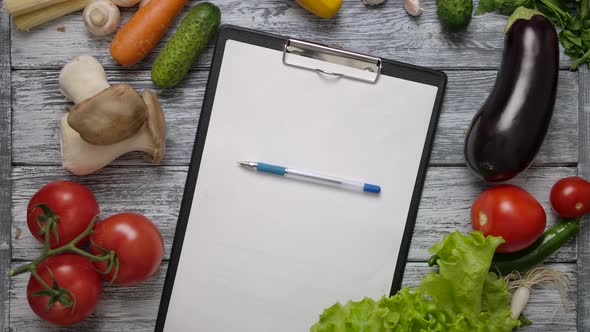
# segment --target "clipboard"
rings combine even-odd
[[[284,332],[308,330],[324,309],[337,302],[394,294],[400,289],[447,80],[443,72],[347,51],[311,42],[279,36],[225,24],[219,30],[196,136],[156,324],[155,331],[201,331]],[[255,159],[336,175],[369,179],[374,176],[384,190],[377,197],[250,172],[236,165],[239,159]]]

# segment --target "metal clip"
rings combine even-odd
[[[293,39],[289,39],[286,43],[283,52],[283,63],[286,65],[309,69],[333,76],[350,78],[371,83],[376,83],[380,75],[382,68],[382,63],[381,59],[369,56],[338,49],[326,46]],[[318,63],[312,67],[307,64],[298,63],[294,59],[288,60],[288,54],[296,55],[321,61],[329,63],[324,65]]]

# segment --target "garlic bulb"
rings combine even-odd
[[[421,15],[423,11],[420,5],[420,1],[418,0],[404,0],[404,7],[407,13],[411,15],[412,16],[419,16]]]

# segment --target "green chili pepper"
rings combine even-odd
[[[545,231],[541,237],[529,247],[523,250],[514,253],[506,254],[495,254],[490,270],[505,275],[509,274],[516,271],[521,272],[525,272],[536,265],[541,263],[561,247],[575,235],[579,228],[580,217],[579,218],[563,219],[553,226]],[[429,266],[437,265],[438,255],[433,255],[428,262]]]

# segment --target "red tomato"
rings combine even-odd
[[[101,248],[107,251],[114,250],[119,261],[119,271],[114,283],[121,285],[133,285],[149,279],[158,269],[163,258],[164,250],[162,237],[156,226],[147,218],[142,215],[133,213],[121,213],[108,218],[97,225],[94,232],[91,236],[91,249],[96,254],[103,254]],[[106,271],[107,262],[94,262],[95,266],[101,271]],[[112,280],[116,268],[112,268],[110,272],[103,277],[107,280]]]
[[[590,183],[581,177],[572,176],[561,179],[551,189],[550,199],[552,207],[556,214],[561,217],[568,218],[580,217],[590,211]]]
[[[500,253],[512,253],[527,248],[537,240],[543,234],[546,224],[546,214],[540,203],[528,192],[516,186],[506,184],[488,188],[476,199],[471,209],[471,222],[473,230],[479,230],[485,235],[500,236],[506,241],[495,250]]]
[[[71,325],[83,320],[92,314],[97,306],[102,292],[102,280],[92,265],[85,257],[75,254],[63,254],[49,257],[38,266],[36,270],[42,280],[49,286],[53,286],[55,280],[59,288],[67,290],[62,292],[73,302],[69,306],[58,301],[54,302],[48,310],[46,308],[51,299],[49,295],[32,295],[45,289],[37,279],[31,275],[29,281],[27,289],[27,298],[31,308],[41,318],[53,324],[60,325]]]
[[[44,215],[44,211],[36,205],[44,204],[52,210],[58,218],[56,224],[56,228],[58,235],[58,241],[50,229],[50,245],[52,249],[69,243],[86,230],[93,218],[99,214],[99,206],[92,192],[87,188],[77,183],[66,181],[56,181],[47,184],[40,189],[31,199],[28,205],[27,214],[27,221],[28,227],[34,237],[43,242],[45,238],[45,234],[39,234],[40,228],[36,217]],[[40,225],[45,225],[45,221],[40,221]],[[87,238],[80,242],[80,244],[84,243]]]

